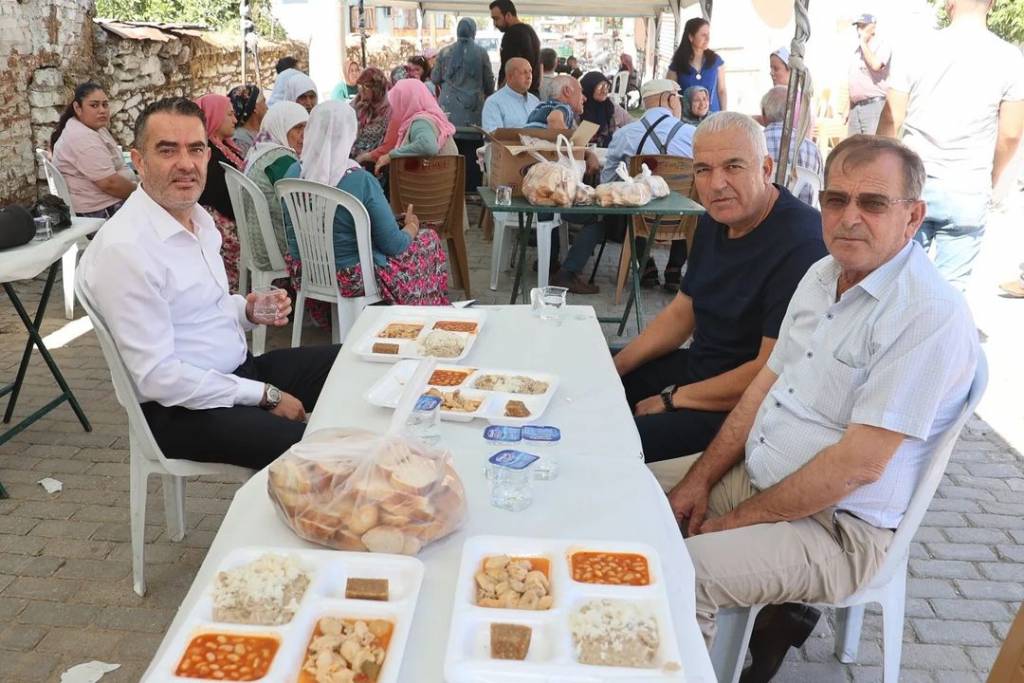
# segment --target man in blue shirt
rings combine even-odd
[[[505,85],[485,100],[482,112],[482,128],[489,133],[500,128],[524,128],[529,115],[539,103],[538,97],[528,91],[532,81],[532,67],[527,60],[520,58],[511,58],[505,65]]]
[[[527,127],[558,129],[571,129],[575,127],[578,116],[582,114],[585,101],[580,81],[567,75],[560,75],[551,80],[551,98],[540,103],[528,116]]]

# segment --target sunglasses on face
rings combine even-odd
[[[869,193],[859,194],[853,197],[846,193],[834,190],[824,190],[819,193],[820,206],[823,211],[842,211],[853,201],[858,208],[866,213],[877,215],[887,213],[895,204],[913,202],[918,201],[913,198],[891,198],[885,195]]]

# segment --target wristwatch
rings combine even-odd
[[[676,390],[678,385],[673,385],[665,390],[660,395],[666,411],[669,412],[675,412],[677,409],[673,403],[672,398]]]
[[[278,406],[282,398],[282,392],[272,384],[266,383],[264,389],[263,399],[261,400],[260,407],[265,409],[272,410]]]

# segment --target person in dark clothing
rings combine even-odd
[[[826,255],[819,212],[795,198],[788,190],[771,182],[774,166],[759,126],[747,115],[725,111],[702,125],[693,138],[694,182],[707,213],[699,218],[686,272],[676,297],[642,333],[613,358],[634,413],[647,463],[672,459],[703,451],[772,352],[792,294],[811,265]]]
[[[533,79],[529,92],[539,96],[542,73],[540,62],[540,41],[532,27],[519,21],[514,3],[510,0],[493,0],[489,6],[495,27],[504,34],[500,48],[500,65],[498,79],[498,87],[503,86],[505,79],[504,68],[509,59],[517,57],[526,59],[531,65],[533,72]]]

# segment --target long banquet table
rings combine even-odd
[[[450,449],[467,493],[468,511],[464,526],[454,534],[423,549],[418,556],[426,564],[426,571],[401,669],[400,681],[415,683],[441,683],[454,593],[462,546],[467,537],[482,534],[638,542],[654,546],[660,555],[684,670],[689,681],[714,681],[714,673],[695,619],[693,567],[662,490],[642,461],[640,440],[593,309],[586,306],[567,306],[561,326],[534,317],[527,306],[487,307],[488,317],[476,343],[462,365],[542,371],[560,374],[561,385],[540,422],[561,427],[564,443],[558,447],[562,474],[554,481],[535,481],[533,506],[517,514],[491,507],[483,464],[495,450],[482,440],[484,422],[442,423],[443,445]],[[267,494],[267,470],[262,470],[238,490],[218,533],[153,662],[158,661],[187,613],[210,585],[220,561],[234,548],[251,545],[290,548],[317,547],[295,536],[277,516]],[[351,425],[382,432],[387,428],[393,411],[369,405],[363,395],[391,366],[360,360],[352,350],[354,343],[342,348],[310,420],[308,430]],[[371,306],[361,316],[348,337],[355,343],[373,330],[385,309]]]

